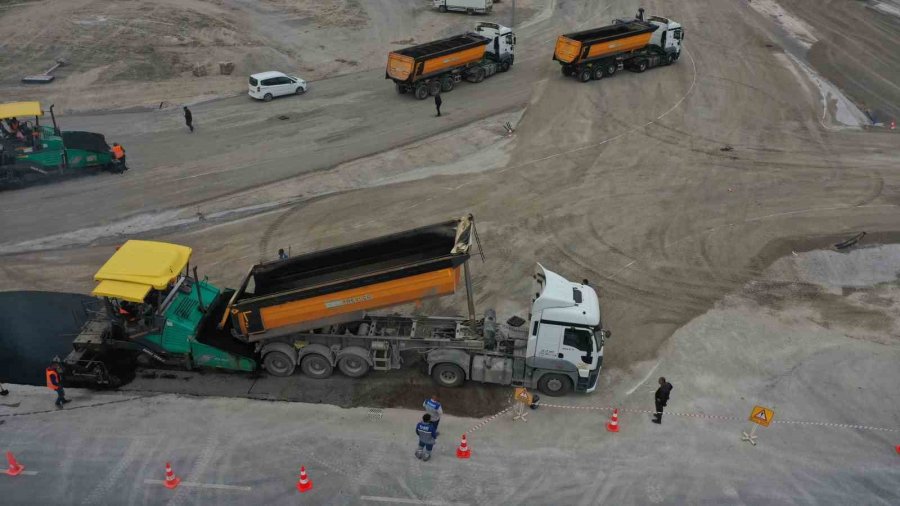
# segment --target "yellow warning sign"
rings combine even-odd
[[[750,421],[762,426],[768,427],[774,417],[774,410],[761,406],[754,406],[754,407],[749,418]]]
[[[530,405],[532,402],[532,394],[528,392],[526,388],[522,387],[515,388],[515,400],[521,403]]]

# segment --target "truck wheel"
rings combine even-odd
[[[668,54],[666,58],[666,65],[670,65],[674,63],[675,62],[675,58],[672,54]]]
[[[648,64],[646,60],[640,60],[638,64],[636,66],[636,72],[641,73],[648,69]]]
[[[566,77],[570,77],[574,74],[574,70],[571,66],[567,65],[562,65],[561,67],[561,71],[562,75]]]
[[[604,70],[607,77],[612,77],[617,72],[618,68],[618,67],[616,63],[610,63],[606,65],[605,66],[605,70]]]
[[[578,75],[578,79],[582,82],[588,82],[590,79],[591,81],[592,73],[590,68],[583,68],[579,73]]]
[[[447,79],[442,79],[440,84],[441,86],[441,92],[448,92],[452,91],[455,85],[454,80],[451,78],[445,78]]]
[[[268,372],[274,376],[285,377],[292,375],[296,366],[295,359],[280,351],[271,351],[265,355],[263,362],[264,367]]]
[[[420,85],[415,88],[415,97],[420,100],[423,100],[427,98],[429,94],[428,89],[424,84]]]
[[[398,83],[395,84],[397,93],[402,95],[407,93],[407,91],[406,87]]]
[[[475,83],[479,83],[483,81],[485,79],[486,75],[485,69],[481,68],[480,68],[475,71],[473,82]]]
[[[500,72],[507,72],[510,68],[510,64],[508,61],[504,60],[505,61],[500,62],[499,69]]]
[[[441,386],[450,388],[457,387],[463,384],[465,380],[465,375],[463,371],[459,366],[453,364],[445,363],[436,365],[432,371],[432,377],[437,384]]]
[[[475,14],[475,10],[470,8],[466,10],[468,15],[473,15]]]
[[[341,372],[346,376],[353,378],[358,378],[367,374],[369,370],[369,364],[364,358],[354,355],[347,355],[338,362],[338,366]]]
[[[311,354],[304,358],[301,363],[301,369],[304,374],[315,379],[322,379],[330,377],[333,372],[333,368],[330,362],[326,358],[321,355],[315,354]]]
[[[439,12],[444,13],[448,12],[447,11],[447,7],[445,5],[441,5],[439,8]]]
[[[603,67],[599,65],[597,65],[591,69],[591,78],[595,80],[601,80],[604,76]]]
[[[541,392],[549,396],[557,397],[566,395],[571,390],[572,386],[571,380],[565,376],[557,374],[546,374],[539,379],[538,387]]]

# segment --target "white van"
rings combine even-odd
[[[486,14],[492,12],[493,0],[433,0],[433,6],[442,12],[453,11],[459,11],[466,12],[471,15],[477,13]]]
[[[300,78],[275,71],[270,71],[251,75],[249,79],[249,95],[254,98],[263,100],[267,102],[278,96],[305,93],[308,87],[307,82]]]

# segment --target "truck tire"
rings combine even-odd
[[[468,16],[469,14],[470,16],[475,14],[475,10],[470,8],[466,10]]]
[[[566,376],[555,374],[546,374],[539,379],[538,386],[539,390],[548,396],[557,397],[566,395],[572,388],[572,381]]]
[[[597,65],[591,68],[591,78],[594,80],[600,80],[604,77],[604,73],[603,66],[599,65]]]
[[[642,59],[643,60],[639,60],[635,67],[636,72],[641,73],[647,70],[648,66],[648,65],[647,61]]]
[[[675,61],[676,59],[674,55],[672,54],[668,54],[666,57],[666,65],[672,65]]]
[[[486,76],[486,70],[482,68],[478,68],[478,69],[474,71],[474,77],[472,82],[477,83],[483,82]]]
[[[499,71],[502,72],[506,72],[510,69],[511,63],[507,60],[505,60],[500,62],[499,67]]]
[[[618,69],[618,65],[614,62],[611,62],[604,65],[604,71],[607,77],[612,77],[616,73]]]
[[[296,364],[294,358],[281,351],[271,351],[264,356],[263,363],[265,369],[273,376],[284,377],[291,376],[295,370]]]
[[[366,375],[369,370],[369,364],[364,358],[356,355],[347,355],[339,360],[338,365],[339,370],[346,376],[353,378],[358,378]]]
[[[447,11],[447,7],[445,5],[441,5],[439,8],[439,12],[444,13],[448,12]]]
[[[305,356],[301,363],[301,369],[304,374],[312,378],[319,379],[324,379],[330,377],[333,372],[333,367],[328,359],[323,356],[316,353]]]
[[[578,76],[579,81],[583,82],[587,82],[591,80],[592,76],[592,73],[590,68],[585,67],[579,71]]]
[[[463,370],[457,365],[447,363],[443,363],[435,366],[432,371],[432,379],[440,386],[451,388],[461,386],[465,380],[465,375]]]
[[[449,78],[442,79],[440,84],[441,86],[441,92],[445,92],[444,93],[452,91],[455,85],[454,79],[447,77]]]
[[[574,75],[574,69],[569,65],[562,65],[561,67],[561,71],[562,75],[566,77],[570,77]]]
[[[416,87],[414,92],[417,99],[422,100],[426,99],[429,96],[428,89],[424,84],[421,84]]]

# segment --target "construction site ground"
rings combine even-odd
[[[62,9],[39,24],[35,11],[67,2],[0,2],[0,27],[46,25],[44,36],[18,37],[2,46],[0,100],[36,98],[70,112],[58,118],[65,129],[96,131],[126,146],[132,169],[1,194],[0,289],[90,293],[93,274],[124,238],[148,238],[190,245],[201,274],[220,286],[235,286],[252,264],[286,248],[297,254],[473,212],[486,257],[473,261],[477,308],[524,316],[535,261],[573,279],[587,278],[599,290],[605,324],[612,332],[597,393],[549,400],[520,424],[508,412],[509,389],[471,384],[443,395],[447,418],[432,462],[413,458],[415,409],[435,388],[415,367],[362,380],[252,377],[208,372],[142,371],[120,392],[71,391],[68,408],[57,413],[45,388],[12,385],[0,404],[0,450],[12,450],[32,474],[0,479],[0,494],[14,503],[151,504],[294,503],[298,466],[306,465],[315,488],[301,498],[315,504],[895,504],[900,502],[900,411],[895,404],[900,327],[900,137],[888,124],[900,115],[899,12],[894,1],[842,2],[752,0],[643,2],[648,13],[670,17],[686,26],[685,51],[676,65],[584,84],[561,76],[551,54],[556,35],[634,15],[638,1],[518,1],[516,66],[478,85],[464,83],[444,96],[443,117],[435,118],[433,103],[396,94],[382,67],[389,49],[468,29],[479,17],[436,13],[423,2],[327,2],[340,13],[303,29],[279,30],[280,9],[310,12],[312,2],[170,2],[141,18],[175,24],[168,16],[200,16],[234,24],[233,32],[259,43],[221,50],[188,42],[185,63],[204,55],[239,62],[234,77],[198,77],[162,64],[157,77],[132,78],[133,48],[107,60],[125,69],[106,96],[96,83],[77,87],[100,62],[77,57],[49,88],[25,88],[14,81],[55,58],[57,32],[81,19]],[[312,80],[308,94],[260,104],[239,93],[253,61],[297,71]],[[664,374],[675,386],[662,426],[650,424],[655,378]],[[739,438],[756,403],[775,409],[775,424],[758,430],[755,448]],[[423,303],[418,312],[451,315],[465,310],[463,294]],[[150,2],[72,2],[106,17],[102,9],[149,8]],[[166,460],[189,485],[170,491],[160,485]],[[463,431],[471,431],[472,460],[456,460],[452,450]],[[28,354],[27,340],[2,333],[3,350]],[[195,134],[184,128],[179,108],[194,101]],[[622,408],[620,433],[604,429],[612,407]],[[838,252],[832,245],[865,230],[859,246]],[[160,35],[135,36],[136,21],[121,30],[137,46]],[[510,2],[503,1],[490,19],[508,23]],[[359,62],[328,66],[329,57]],[[171,49],[144,44],[160,55]]]

